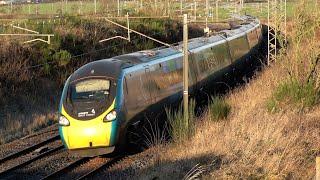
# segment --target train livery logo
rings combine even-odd
[[[87,112],[80,112],[78,113],[78,117],[90,117],[95,116],[95,110],[93,109],[92,108],[91,113]]]

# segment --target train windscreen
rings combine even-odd
[[[80,120],[88,120],[96,117],[100,115],[108,109],[112,103],[114,99],[115,95],[115,84],[112,79],[104,78],[92,78],[90,77],[83,80],[77,81],[70,83],[66,99],[65,99],[64,103],[66,111],[72,116]]]
[[[107,99],[110,93],[109,91],[110,89],[110,82],[109,80],[101,79],[88,79],[90,80],[86,80],[76,83],[74,87],[72,88],[71,93],[71,101],[75,102],[76,101],[83,101],[100,100]]]

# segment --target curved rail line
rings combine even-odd
[[[58,132],[58,129],[51,129],[53,130],[42,131],[35,133],[25,136],[20,139],[21,140],[34,137],[37,136],[47,133],[54,132]]]
[[[63,149],[64,146],[62,145],[59,146],[44,152],[39,155],[32,158],[24,162],[12,167],[1,172],[0,173],[0,178],[7,175],[11,172],[15,170],[23,167],[37,160],[50,154],[60,150]]]
[[[112,159],[109,161],[107,161],[96,168],[81,176],[82,177],[77,178],[77,180],[81,180],[88,179],[100,171],[105,168],[108,168],[119,161],[120,160],[124,158],[124,156],[119,156],[117,157],[116,157]]]
[[[87,162],[92,158],[88,157],[85,157],[78,159],[57,170],[43,178],[40,180],[53,179],[57,178],[58,179],[59,177],[60,176],[67,173],[68,171],[72,170],[72,169],[77,167],[82,164]]]
[[[1,159],[0,160],[0,164],[1,164],[9,160],[19,157],[32,151],[44,145],[59,139],[59,137],[61,136],[57,135],[55,136],[54,136],[46,140],[36,144],[28,147],[17,152],[10,154],[6,156]]]
[[[79,166],[88,162],[92,159],[97,158],[97,157],[92,158],[88,157],[84,157],[76,160],[59,169],[44,177],[40,180],[56,179],[60,179],[63,177],[61,176],[66,176],[66,174]],[[88,172],[81,176],[74,179],[80,180],[87,179],[91,177],[95,174],[99,172],[101,170],[109,167],[123,158],[123,156],[119,156],[110,160],[107,160],[110,158],[105,158],[106,161],[101,164],[97,167]]]

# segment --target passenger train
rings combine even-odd
[[[138,128],[141,121],[146,117],[148,113],[155,112],[162,108],[181,101],[183,85],[182,80],[183,54],[172,48],[159,48],[151,50],[136,52],[115,57],[96,61],[86,64],[74,72],[66,81],[63,90],[59,110],[59,132],[63,143],[70,152],[83,156],[94,156],[111,153],[125,146],[128,142],[128,128]],[[261,24],[258,19],[248,16],[243,16],[244,21],[237,27],[230,30],[224,30],[212,36],[190,39],[188,43],[189,51],[189,91],[192,95],[202,88],[214,88],[213,83],[217,78],[226,77],[238,64],[249,56],[262,40]],[[182,42],[175,47],[182,50]]]

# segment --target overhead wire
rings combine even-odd
[[[76,58],[83,56],[92,54],[102,51],[112,48],[116,47],[123,46],[123,44],[116,44],[118,45],[108,46],[108,47],[96,50],[85,53],[80,54],[72,56],[70,57],[71,61],[76,60]],[[31,69],[44,66],[45,65],[57,63],[54,61],[50,61],[52,62],[48,62],[40,64],[34,65],[24,68],[24,70],[29,69]],[[136,39],[129,42],[131,43],[135,43],[141,40],[141,38],[140,38],[138,39]],[[162,33],[159,32],[157,33],[153,33],[152,36],[157,35]]]
[[[123,44],[117,44],[119,45],[109,46],[106,48],[100,49],[93,51],[89,52],[76,55],[70,57],[72,58],[69,59],[73,60],[77,58],[78,57],[79,57],[91,54],[98,52],[103,51],[110,48],[115,47],[121,46]],[[50,62],[43,63],[41,64],[33,65],[29,67],[25,68],[27,69],[30,69],[39,67],[49,64],[57,63],[53,61]],[[180,51],[176,46],[169,44],[165,43],[166,46],[170,47],[179,51]],[[137,39],[130,42],[138,41],[140,39]],[[152,35],[161,34],[159,33],[155,33]],[[68,17],[76,17],[74,16],[65,16]],[[82,15],[85,16],[89,16],[87,15]],[[140,35],[143,33],[139,34]],[[59,18],[61,18],[60,16]],[[153,37],[152,39],[154,39]],[[162,42],[161,44],[163,44]]]

